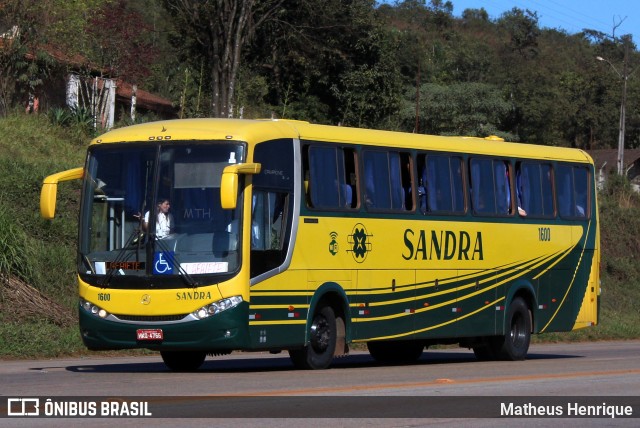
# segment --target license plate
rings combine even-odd
[[[137,329],[137,340],[142,341],[159,341],[163,340],[163,331],[160,329]]]

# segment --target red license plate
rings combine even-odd
[[[137,340],[142,341],[163,341],[163,331],[160,329],[137,329]]]

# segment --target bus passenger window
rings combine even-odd
[[[389,169],[391,204],[391,208],[404,208],[404,191],[402,185],[402,181],[401,174],[402,166],[400,163],[400,158],[399,154],[395,152],[391,152],[389,155]]]
[[[406,210],[406,191],[412,188],[407,175],[403,171],[403,165],[409,164],[409,155],[396,152],[375,151],[371,150],[363,152],[364,166],[365,198],[365,203],[368,209],[381,209]]]
[[[451,198],[452,204],[451,211],[457,213],[465,213],[465,195],[463,181],[463,158],[453,156],[449,159],[451,183]]]
[[[353,150],[336,146],[317,145],[308,147],[304,161],[305,190],[308,205],[314,208],[335,209],[356,208],[357,202],[355,180],[355,154]]]
[[[588,173],[587,169],[583,168],[574,167],[574,187],[576,194],[575,198],[576,204],[576,211],[575,213],[577,217],[588,217],[588,190],[589,186]]]
[[[511,194],[510,183],[509,166],[508,162],[494,160],[494,164],[495,178],[494,178],[496,190],[496,196],[497,214],[511,214]]]
[[[551,166],[548,164],[542,164],[530,162],[521,162],[517,164],[516,181],[516,188],[518,211],[521,216],[536,217],[549,217],[553,216],[553,190],[551,182]]]
[[[572,208],[574,205],[572,183],[571,167],[563,166],[559,166],[556,170],[556,180],[558,184],[558,198],[559,212],[562,217],[573,217],[574,211]]]
[[[555,216],[553,197],[552,170],[551,165],[547,164],[542,164],[540,170],[540,184],[542,196],[542,215],[546,217],[550,217]]]
[[[563,165],[559,165],[556,170],[556,178],[558,185],[558,198],[559,210],[561,217],[570,218],[584,218],[589,216],[588,207],[588,197],[589,185],[588,180],[589,174],[586,168],[575,166]]]
[[[401,176],[403,193],[404,201],[403,199],[404,207],[407,211],[411,211],[414,209],[413,182],[413,162],[412,158],[409,154],[405,153],[400,153],[401,163],[404,167],[401,171]]]
[[[474,213],[485,215],[494,215],[505,216],[512,214],[511,205],[511,194],[508,162],[502,160],[488,159],[472,159],[470,162],[471,181],[470,186]]]
[[[422,169],[421,178],[425,191],[421,203],[423,212],[440,212],[459,213],[464,212],[464,192],[462,178],[462,159],[456,156],[440,155],[430,155],[426,156],[426,167]]]
[[[495,195],[495,189],[493,179],[493,163],[491,159],[472,159],[470,162],[470,185],[472,201],[472,205],[474,213],[487,215],[496,213]]]

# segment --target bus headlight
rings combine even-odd
[[[105,310],[94,304],[84,299],[80,298],[80,304],[81,308],[85,310],[87,312],[93,315],[101,318],[105,318],[109,316],[109,313]]]
[[[199,319],[203,319],[216,314],[235,307],[239,305],[243,300],[241,296],[234,296],[222,299],[202,307],[192,313],[193,316]]]

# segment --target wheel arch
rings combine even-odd
[[[343,328],[343,331],[339,332],[343,336],[339,338],[345,343],[341,344],[337,344],[337,349],[336,354],[348,353],[347,344],[351,339],[351,320],[349,308],[349,301],[346,293],[342,287],[337,283],[333,282],[326,282],[317,288],[310,301],[309,310],[307,316],[307,326],[305,336],[305,343],[309,342],[309,328],[314,315],[319,308],[324,305],[329,305],[334,311],[337,321],[342,320],[342,327],[338,326],[338,329]],[[344,349],[339,349],[341,345]]]
[[[504,314],[506,315],[508,309],[512,302],[517,298],[522,298],[528,307],[531,320],[532,332],[536,333],[535,318],[535,309],[537,306],[537,302],[535,289],[532,283],[526,280],[522,279],[515,282],[510,288],[506,297]],[[505,323],[506,321],[503,317],[503,329],[506,329]]]

